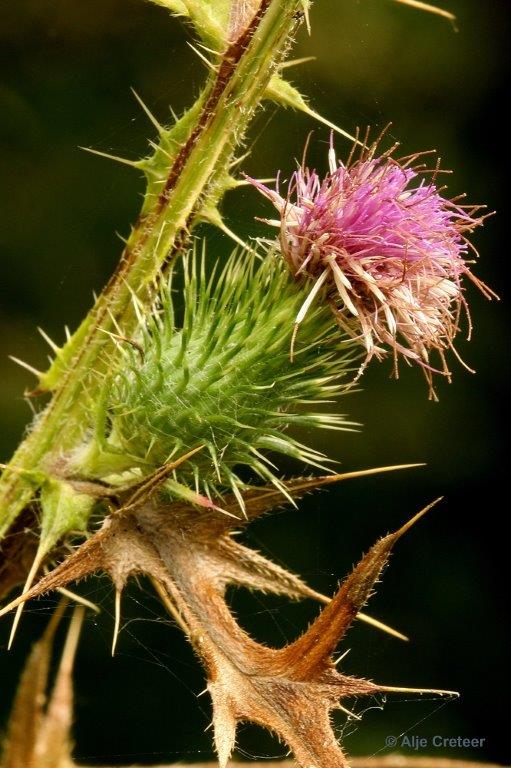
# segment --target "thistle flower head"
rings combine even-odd
[[[477,212],[480,207],[468,207],[443,197],[435,182],[440,168],[434,169],[432,179],[425,176],[424,164],[416,164],[425,152],[397,160],[393,156],[395,147],[377,157],[378,141],[369,146],[359,142],[364,147],[357,158],[352,152],[346,164],[338,161],[331,142],[329,154],[329,172],[322,178],[303,164],[294,173],[284,196],[280,194],[278,181],[275,191],[255,180],[250,180],[277,208],[281,218],[267,222],[280,228],[279,249],[296,279],[311,280],[313,286],[295,321],[296,330],[319,292],[330,302],[336,320],[341,328],[364,346],[367,354],[361,372],[373,356],[380,358],[392,351],[396,376],[398,356],[421,366],[429,383],[431,396],[435,397],[432,383],[433,373],[450,374],[445,357],[446,350],[454,350],[453,342],[460,326],[460,316],[464,308],[467,316],[470,336],[470,318],[461,280],[466,276],[489,298],[492,292],[471,273],[467,257],[470,246],[466,238],[484,219]],[[430,362],[430,353],[437,350],[440,360],[439,368]]]

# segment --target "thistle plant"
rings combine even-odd
[[[348,760],[332,729],[330,714],[336,708],[351,717],[344,700],[352,696],[407,692],[457,695],[438,689],[407,689],[345,675],[332,656],[356,618],[398,635],[362,611],[398,540],[433,504],[372,546],[331,599],[313,590],[297,576],[238,542],[232,534],[275,508],[296,505],[304,493],[357,476],[401,467],[337,474],[316,441],[316,429],[349,430],[355,425],[339,412],[340,399],[350,393],[370,359],[392,354],[422,367],[431,386],[435,371],[451,377],[444,352],[453,351],[463,309],[469,317],[463,279],[471,280],[488,297],[495,295],[471,272],[467,235],[484,221],[479,210],[445,198],[434,176],[426,180],[420,153],[400,160],[359,134],[352,136],[320,116],[281,74],[298,26],[309,23],[307,0],[157,0],[173,14],[185,18],[198,38],[197,51],[209,72],[199,100],[170,127],[160,125],[143,104],[158,134],[147,157],[137,160],[114,158],[144,173],[147,182],[143,204],[114,275],[79,328],[61,349],[50,341],[55,356],[48,371],[39,374],[33,396],[50,395],[0,479],[0,536],[4,537],[0,587],[5,595],[20,584],[23,590],[0,611],[0,616],[16,608],[11,644],[26,601],[55,589],[80,602],[68,588],[88,575],[106,572],[116,588],[113,652],[121,620],[121,595],[131,575],[147,575],[165,607],[183,630],[205,668],[213,707],[214,742],[221,768],[225,767],[235,746],[238,722],[256,722],[280,736],[301,766],[344,767]],[[247,182],[238,173],[248,124],[266,99],[303,111],[353,141],[349,161],[338,162],[332,140],[325,179],[303,166],[295,172],[284,196],[254,178],[250,181],[277,207],[279,236],[246,246],[222,219],[220,203],[225,192]],[[48,655],[63,608],[59,608],[28,662],[15,708],[2,766],[71,766],[71,665],[78,639],[82,609],[75,613],[54,692],[45,711],[40,701],[48,679]],[[313,598],[326,606],[297,640],[279,649],[260,645],[239,626],[224,597],[230,584],[296,599]],[[215,224],[238,243],[225,264],[193,231],[202,222]],[[31,738],[20,743],[27,711],[32,712]],[[296,478],[283,478],[280,461],[296,466]],[[297,438],[297,427],[312,435],[307,446]],[[439,352],[440,369],[429,359],[432,351]],[[435,11],[425,3],[398,1]]]

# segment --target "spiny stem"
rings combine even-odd
[[[60,353],[58,374],[51,383],[54,388],[53,398],[15,454],[0,481],[0,537],[4,534],[33,495],[35,487],[26,483],[19,471],[49,466],[57,445],[59,451],[68,450],[76,445],[88,424],[91,406],[100,394],[104,370],[115,362],[115,343],[105,331],[116,332],[120,329],[127,338],[137,323],[133,296],[146,305],[151,301],[154,281],[168,262],[175,258],[186,242],[193,227],[200,221],[204,205],[215,206],[225,190],[222,180],[243,137],[275,68],[281,61],[296,23],[295,14],[301,7],[301,0],[261,0],[259,8],[249,25],[221,56],[215,72],[210,73],[204,92],[191,110],[193,120],[186,139],[171,163],[163,187],[158,195],[148,195],[139,218],[132,231],[115,272],[88,315]]]

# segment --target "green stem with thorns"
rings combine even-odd
[[[133,164],[147,171],[149,183],[141,214],[131,233],[115,273],[76,332],[60,352],[54,364],[42,378],[40,389],[53,391],[52,399],[14,455],[0,479],[0,538],[6,532],[37,490],[40,471],[50,466],[58,454],[75,446],[90,423],[90,414],[100,394],[103,374],[107,366],[111,367],[116,348],[110,332],[121,333],[129,337],[137,322],[133,296],[145,306],[151,302],[154,282],[164,267],[182,248],[195,224],[215,217],[217,204],[230,183],[227,170],[275,70],[284,57],[303,5],[303,0],[261,0],[258,11],[235,41],[228,44],[224,53],[216,55],[204,90],[196,103],[175,127],[181,139],[174,152],[166,151],[176,140],[162,129],[153,161],[168,157],[164,174],[159,170],[157,182],[150,176],[154,170],[148,161]]]

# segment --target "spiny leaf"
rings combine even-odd
[[[118,514],[106,520],[101,530],[85,543],[52,573],[42,579],[22,600],[99,570],[108,572],[119,591],[131,574],[145,573],[154,581],[177,617],[207,669],[214,710],[215,741],[222,767],[226,764],[233,746],[237,721],[252,721],[272,730],[287,743],[301,766],[320,765],[324,768],[340,768],[346,765],[344,753],[336,741],[330,722],[330,710],[344,707],[340,702],[347,697],[385,692],[402,692],[406,690],[343,675],[333,663],[332,654],[369,596],[396,542],[431,506],[427,507],[396,532],[379,540],[361,560],[311,626],[295,641],[279,649],[268,648],[256,642],[238,626],[225,601],[225,589],[229,583],[248,583],[240,568],[251,575],[253,588],[268,586],[268,575],[256,553],[251,555],[227,535],[219,536],[214,527],[208,533],[196,511],[183,505],[162,505],[153,500],[128,515]],[[434,694],[450,693],[434,690]]]
[[[288,81],[278,74],[274,74],[271,79],[265,91],[265,97],[285,107],[304,112],[310,117],[328,127],[332,130],[355,143],[360,144],[357,138],[322,116],[310,107],[301,93]]]
[[[71,753],[72,749],[71,730],[73,715],[73,690],[72,673],[82,625],[85,612],[83,607],[78,606],[74,609],[53,688],[49,699],[43,724],[35,751],[37,762],[30,764],[37,768],[68,768],[71,764]]]
[[[246,252],[256,254],[260,259],[260,255],[236,234],[233,230],[229,228],[216,205],[212,205],[206,203],[200,215],[201,220],[218,228]],[[229,189],[234,188],[241,183],[227,174],[222,181],[224,186],[220,193],[221,197]],[[217,190],[219,189],[219,185],[217,185]]]
[[[244,518],[239,517],[239,497],[234,494],[227,494],[222,500],[222,510],[213,504],[202,508],[200,514],[191,516],[190,504],[175,501],[167,504],[160,502],[160,506],[173,519],[175,527],[186,532],[192,529],[196,541],[208,544],[213,539],[217,544],[211,552],[212,557],[220,556],[225,581],[269,593],[284,595],[292,599],[310,598],[326,603],[330,601],[327,597],[313,590],[298,577],[254,551],[241,545],[228,535],[234,530],[243,527],[253,519],[285,505],[293,504],[307,493],[334,483],[378,473],[417,467],[421,464],[391,466],[323,476],[297,478],[281,482],[285,495],[271,484],[245,489],[242,498],[245,514]],[[22,596],[13,602],[10,607],[20,606],[25,600],[42,593],[40,589],[48,590],[59,588],[88,574],[74,569],[82,562],[84,555],[91,564],[95,562],[97,542],[103,546],[103,533],[87,542],[72,556],[63,563],[61,577],[59,567],[51,574],[31,590],[29,584]],[[150,495],[149,485],[156,492],[158,485],[155,475],[135,485],[116,490],[124,510],[132,510],[147,502]],[[407,637],[362,613],[359,618],[403,639]],[[168,468],[159,471],[160,479],[190,456],[185,455]],[[93,497],[92,484],[74,483],[81,488],[85,484]],[[2,610],[2,614],[10,610],[8,606]],[[191,491],[192,502],[196,504],[196,500]],[[105,488],[98,488],[98,493],[104,492]],[[61,583],[52,581],[62,577]],[[103,560],[96,569],[103,567]]]

